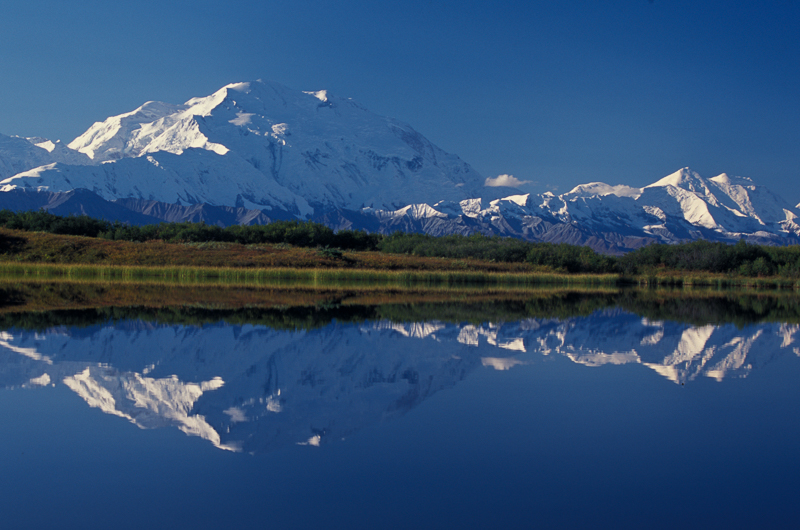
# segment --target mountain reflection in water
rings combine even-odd
[[[13,326],[0,333],[0,386],[7,388],[47,386],[63,383],[93,407],[128,420],[143,428],[173,426],[190,435],[202,437],[221,449],[257,453],[297,444],[317,445],[349,436],[367,426],[407,412],[440,390],[452,387],[479,369],[514,370],[517,365],[541,362],[545,357],[562,356],[587,367],[638,364],[675,383],[686,384],[698,378],[742,378],[783,355],[800,355],[797,324],[778,323],[694,325],[667,320],[654,320],[617,308],[606,308],[584,316],[561,318],[534,318],[492,323],[457,323],[432,319],[420,322],[381,320],[332,321],[304,329],[280,329],[258,324],[232,324],[224,322],[188,325],[136,319],[112,321],[85,326],[55,326],[33,330]]]

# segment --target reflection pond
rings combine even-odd
[[[52,311],[6,311],[0,315],[0,412],[3,471],[1,511],[10,528],[39,528],[68,521],[83,528],[197,527],[469,528],[588,527],[788,527],[798,518],[795,500],[800,492],[800,458],[797,454],[800,404],[800,328],[795,295],[708,293],[687,297],[677,293],[636,291],[604,293],[559,293],[481,302],[350,304],[341,299],[297,307],[197,308],[102,307]]]

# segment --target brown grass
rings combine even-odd
[[[0,261],[11,262],[139,266],[178,266],[256,268],[302,268],[397,270],[511,272],[530,272],[535,270],[527,263],[493,263],[474,260],[459,260],[387,254],[376,252],[344,252],[341,259],[326,257],[315,249],[293,247],[286,245],[244,245],[233,243],[180,244],[155,241],[139,243],[105,240],[93,238],[18,231],[0,228]]]
[[[800,288],[800,282],[794,279],[778,278],[752,278],[726,274],[690,273],[660,269],[624,279],[617,275],[585,275],[560,273],[525,263],[499,263],[474,260],[431,258],[375,252],[344,252],[341,258],[325,256],[317,250],[286,245],[244,245],[233,243],[180,244],[157,241],[138,243],[20,231],[0,228],[0,264],[31,264],[90,265],[96,267],[159,267],[221,269],[211,275],[227,275],[223,270],[271,270],[276,273],[281,269],[292,270],[363,271],[441,273],[479,273],[535,276],[538,283],[583,284],[617,284],[662,287],[708,286],[717,288],[784,289],[794,290]]]

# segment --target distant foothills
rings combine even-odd
[[[133,111],[100,121],[67,145],[46,139],[0,135],[0,208],[15,212],[44,210],[59,215],[75,214],[135,226],[172,222],[199,222],[220,227],[262,225],[277,221],[312,221],[336,231],[362,231],[384,235],[399,231],[437,236],[458,235],[508,236],[532,243],[563,243],[584,246],[607,255],[621,255],[653,243],[679,243],[699,240],[784,246],[800,243],[799,208],[749,178],[720,175],[707,179],[685,167],[641,189],[595,182],[579,186],[564,194],[527,194],[512,187],[496,186],[514,180],[484,178],[456,155],[446,153],[402,121],[373,114],[351,100],[320,91],[302,92],[269,81],[229,84],[213,94],[178,104],[148,102]]]

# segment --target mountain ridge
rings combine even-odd
[[[43,139],[0,136],[0,190],[13,195],[0,194],[0,203],[17,210],[36,204],[52,210],[53,193],[71,193],[67,214],[94,211],[106,219],[137,223],[196,219],[215,224],[248,223],[290,218],[317,220],[335,228],[353,228],[386,233],[402,230],[442,235],[451,233],[511,236],[533,241],[564,242],[587,245],[602,252],[619,254],[652,242],[670,243],[698,239],[784,244],[800,243],[799,209],[749,178],[722,174],[707,179],[686,167],[641,188],[595,182],[580,185],[561,195],[524,193],[517,189],[485,186],[486,180],[458,156],[445,153],[410,126],[395,119],[374,115],[353,101],[322,91],[296,91],[274,82],[231,83],[208,96],[195,97],[180,105],[150,101],[133,110],[96,123],[67,145]],[[75,197],[74,190],[89,190]]]

